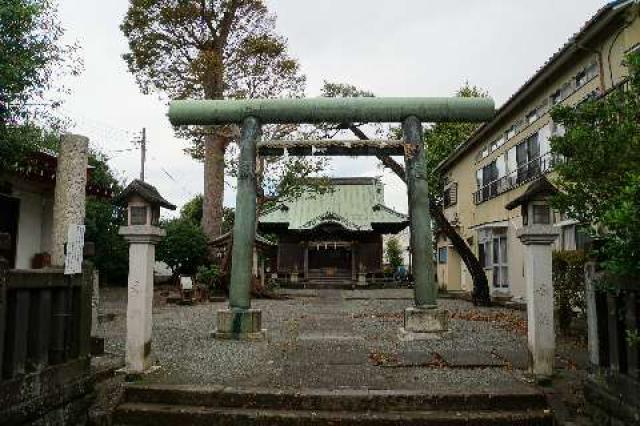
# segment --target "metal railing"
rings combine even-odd
[[[520,166],[512,172],[483,186],[473,193],[474,204],[480,204],[531,181],[552,170],[555,165],[559,163],[560,157],[549,152],[532,160]]]

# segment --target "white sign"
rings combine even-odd
[[[82,267],[84,244],[85,225],[80,225],[70,224],[68,230],[65,258],[65,268],[64,273],[65,275],[78,274],[82,273]]]
[[[192,278],[189,276],[180,276],[180,283],[182,290],[192,290],[193,286]]]

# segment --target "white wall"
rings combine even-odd
[[[33,256],[41,251],[42,233],[43,201],[42,196],[36,193],[21,192],[13,194],[20,199],[19,215],[16,250],[16,258],[15,269],[30,269]]]

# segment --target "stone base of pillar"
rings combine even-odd
[[[257,341],[262,340],[266,337],[266,330],[261,328],[261,310],[255,309],[239,310],[241,309],[227,309],[217,311],[217,328],[213,333],[213,337],[220,339],[231,340]]]
[[[357,284],[357,285],[362,287],[367,286],[366,274],[364,273],[358,273]]]
[[[439,333],[447,331],[448,325],[448,312],[445,310],[437,308],[428,308],[410,307],[405,309],[404,314],[404,329],[406,332],[423,333]]]

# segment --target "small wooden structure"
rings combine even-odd
[[[397,234],[409,225],[408,217],[384,205],[383,184],[376,178],[330,178],[326,190],[320,193],[310,192],[294,200],[286,200],[259,216],[259,230],[276,235],[278,239],[277,272],[281,279],[292,282],[302,281],[329,284],[365,284],[383,271],[383,234]]]
[[[255,245],[253,250],[252,273],[254,280],[253,291],[259,290],[255,287],[264,288],[270,273],[275,270],[277,250],[277,244],[256,233]],[[226,285],[230,277],[231,269],[233,234],[229,231],[210,241],[208,244],[213,255],[218,259],[222,280]]]

